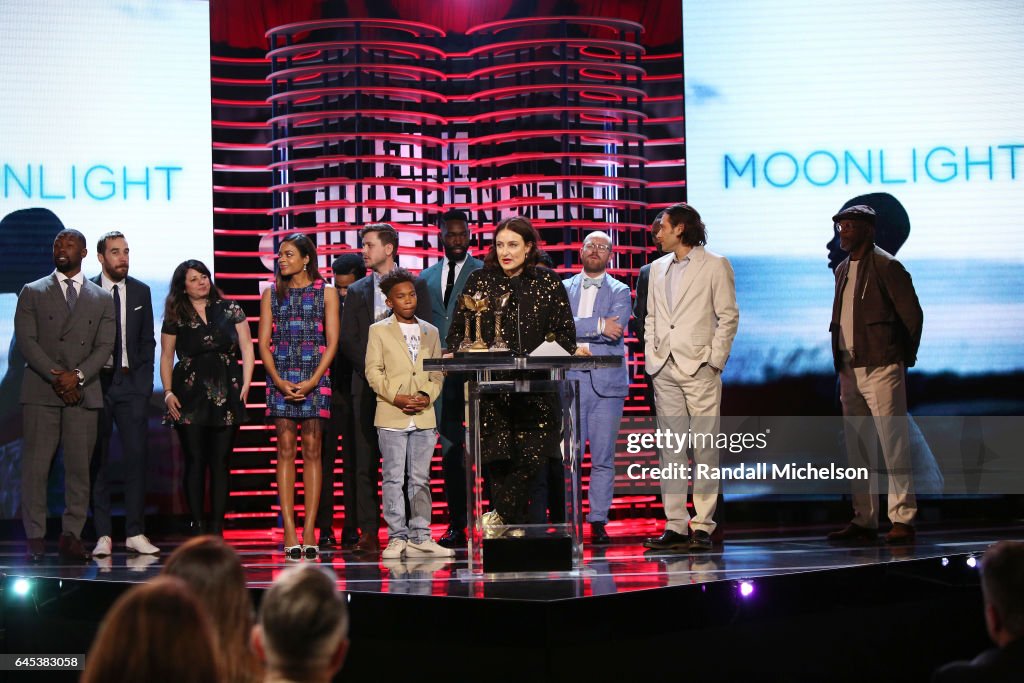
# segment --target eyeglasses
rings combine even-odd
[[[595,252],[603,253],[607,253],[611,251],[611,245],[590,243],[583,246],[583,251]]]

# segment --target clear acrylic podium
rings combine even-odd
[[[469,578],[516,576],[525,574],[573,571],[579,568],[582,557],[582,502],[580,496],[580,467],[583,453],[579,429],[579,401],[577,381],[566,379],[566,371],[621,367],[624,361],[622,356],[592,356],[520,357],[482,353],[457,357],[424,360],[424,370],[471,375],[468,382],[466,457],[468,516],[468,569],[458,573]],[[507,526],[485,526],[481,520],[484,513],[484,471],[482,467],[482,454],[487,447],[480,429],[480,400],[487,395],[524,392],[556,395],[562,408],[561,440],[564,522]],[[535,379],[536,374],[537,370],[546,372],[547,379]],[[494,373],[501,373],[503,379],[493,379]]]

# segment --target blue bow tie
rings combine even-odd
[[[583,282],[583,288],[595,287],[600,288],[603,283],[603,276],[595,278],[584,277]]]

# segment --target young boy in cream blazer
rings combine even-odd
[[[433,404],[441,392],[443,378],[440,372],[423,372],[423,360],[440,356],[439,334],[436,327],[416,317],[417,296],[414,275],[400,267],[381,280],[380,287],[394,315],[370,326],[365,363],[365,377],[378,398],[375,419],[382,456],[383,517],[388,527],[389,542],[382,554],[383,559],[398,559],[404,557],[453,557],[455,551],[441,547],[431,539],[430,529],[432,507],[429,480],[430,461],[437,442],[436,422]],[[402,495],[404,479],[407,474],[408,516]]]

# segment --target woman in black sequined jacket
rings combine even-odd
[[[570,304],[564,286],[553,271],[540,267],[539,236],[527,218],[517,217],[503,220],[497,227],[494,241],[483,268],[470,274],[462,295],[484,294],[490,302],[490,308],[482,316],[483,339],[490,345],[494,342],[494,305],[503,294],[511,294],[502,319],[502,336],[514,355],[527,355],[550,336],[569,353],[576,352],[576,330]],[[492,506],[499,518],[494,524],[522,524],[526,522],[529,488],[548,458],[560,458],[561,412],[557,397],[552,394],[513,393],[485,396],[481,403],[482,458],[491,484]],[[464,334],[466,315],[475,315],[459,306],[450,326],[447,341],[448,349],[458,349]],[[494,379],[546,379],[545,373],[495,373]]]

